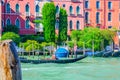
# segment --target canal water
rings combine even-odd
[[[86,58],[82,60],[75,63],[65,64],[51,64],[53,63],[45,64],[22,64],[22,70],[23,80],[120,80],[120,58],[93,58],[87,57],[89,58]]]

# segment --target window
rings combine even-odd
[[[69,10],[70,14],[73,14],[73,7],[71,6],[70,5]]]
[[[56,20],[55,27],[57,29],[59,29],[59,20]]]
[[[10,4],[8,2],[6,5],[6,12],[9,13],[10,13]]]
[[[6,21],[6,25],[10,25],[11,23],[10,19],[7,19]]]
[[[72,26],[73,24],[71,20],[69,24],[70,26],[70,30],[72,30]]]
[[[108,21],[112,21],[111,20],[112,15],[110,11],[108,14]]]
[[[98,24],[100,22],[100,18],[99,20],[100,16],[100,13],[98,11],[96,14],[96,23]]]
[[[20,28],[20,23],[19,19],[16,19],[15,25],[19,28]]]
[[[112,9],[112,2],[108,2],[108,9]]]
[[[29,19],[27,19],[25,24],[25,28],[28,29],[30,28],[30,23]]]
[[[65,7],[65,4],[63,4],[63,7]]]
[[[28,3],[25,7],[26,12],[30,12]]]
[[[85,8],[89,8],[89,1],[85,1]]]
[[[56,6],[56,13],[59,13],[59,6]]]
[[[100,1],[96,1],[96,8],[99,9],[100,9]]]
[[[80,28],[79,29],[80,25],[80,22],[78,20],[76,23],[76,29],[79,30]]]
[[[78,5],[76,9],[77,14],[80,14],[80,7]]]
[[[1,1],[2,7],[4,4],[4,0]]]
[[[19,12],[19,4],[16,4],[16,12]]]
[[[2,19],[2,27],[4,27],[4,21]]]
[[[87,11],[85,14],[85,23],[88,23],[89,17],[89,13]]]
[[[36,5],[36,10],[35,8],[36,12],[40,12],[40,9],[39,5]]]
[[[108,26],[109,29],[113,27],[112,26]]]

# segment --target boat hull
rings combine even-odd
[[[73,59],[60,60],[34,60],[22,59],[21,60],[22,63],[31,63],[35,64],[46,63],[62,63],[60,64],[68,63],[72,63],[83,59],[87,57],[88,56],[80,56],[80,57]]]

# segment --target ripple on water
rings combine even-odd
[[[36,64],[38,65],[30,64],[22,64],[22,70],[23,76],[23,80],[120,80],[119,77],[120,79],[120,58],[88,58],[84,59],[80,61],[75,63],[65,64]]]

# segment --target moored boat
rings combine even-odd
[[[19,60],[23,63],[31,63],[35,64],[46,63],[61,63],[62,64],[67,63],[71,63],[76,62],[83,59],[87,57],[88,56],[84,55],[77,58],[71,59],[65,59],[51,60],[33,60],[23,59]]]

